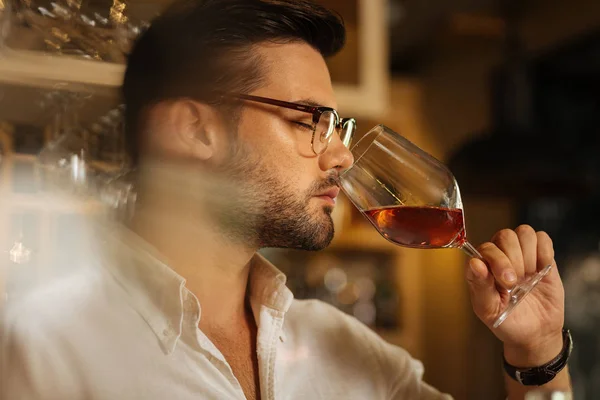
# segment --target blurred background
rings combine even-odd
[[[357,117],[360,135],[382,122],[449,165],[461,186],[470,241],[476,244],[488,240],[497,230],[526,223],[549,233],[554,239],[557,261],[567,290],[567,324],[574,334],[575,348],[570,366],[577,399],[600,399],[600,139],[600,1],[587,0],[319,0],[342,14],[348,27],[348,47],[329,62],[342,115]],[[83,217],[102,208],[90,201],[67,201],[47,187],[59,183],[71,193],[92,193],[117,221],[129,217],[135,206],[135,189],[128,181],[128,161],[123,150],[119,86],[130,43],[166,5],[165,1],[0,0],[0,293],[3,306],[48,277],[49,265],[74,264],[82,252],[77,227]],[[332,247],[316,254],[272,249],[263,253],[289,276],[289,285],[298,298],[320,298],[351,314],[373,328],[388,341],[404,347],[425,363],[427,381],[458,399],[504,399],[500,344],[472,313],[464,277],[465,256],[458,250],[414,250],[397,247],[384,240],[346,200],[335,211],[337,231]],[[54,251],[61,242],[72,250],[67,253]]]

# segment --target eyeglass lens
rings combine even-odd
[[[316,154],[320,154],[324,152],[328,145],[335,130],[336,118],[334,113],[330,111],[324,111],[321,115],[319,120],[316,126],[313,136],[313,149]]]

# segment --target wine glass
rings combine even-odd
[[[406,247],[427,249],[442,248],[459,248],[471,257],[484,259],[472,244],[467,241],[464,220],[463,206],[458,185],[452,173],[439,161],[400,135],[380,124],[371,130],[352,147],[352,152],[356,162],[340,176],[340,186],[350,200],[378,231],[385,238],[395,244]],[[509,291],[509,302],[493,324],[494,328],[498,327],[524,298],[550,270],[550,264],[537,273],[521,281]]]
[[[120,221],[128,221],[133,215],[137,194],[133,178],[134,170],[130,168],[130,164],[125,151],[124,135],[123,131],[124,123],[123,115],[125,110],[124,105],[120,105],[100,118],[98,123],[92,125],[98,137],[100,151],[99,158],[110,167],[103,170],[96,177],[99,198],[103,204],[107,206],[111,216]]]
[[[82,101],[89,97],[89,95],[74,93],[64,93],[58,94],[59,104],[61,109],[55,123],[54,139],[47,143],[38,155],[36,164],[44,187],[54,186],[59,189],[79,193],[85,193],[89,188],[91,171],[88,160],[88,145],[82,136],[83,132],[78,123],[78,106],[82,105]]]

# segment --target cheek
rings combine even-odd
[[[288,194],[297,197],[302,197],[315,181],[319,179],[320,173],[318,159],[312,152],[307,156],[305,147],[310,148],[310,134],[290,127],[288,122],[282,118],[261,115],[257,113],[247,112],[240,121],[239,132],[239,140],[244,140],[244,145],[253,156],[257,156],[262,168],[282,186],[293,192]],[[301,146],[305,143],[309,146]]]

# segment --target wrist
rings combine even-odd
[[[563,337],[561,331],[544,339],[527,346],[504,343],[504,357],[506,361],[513,366],[525,368],[542,366],[547,363],[559,355],[563,348]]]

